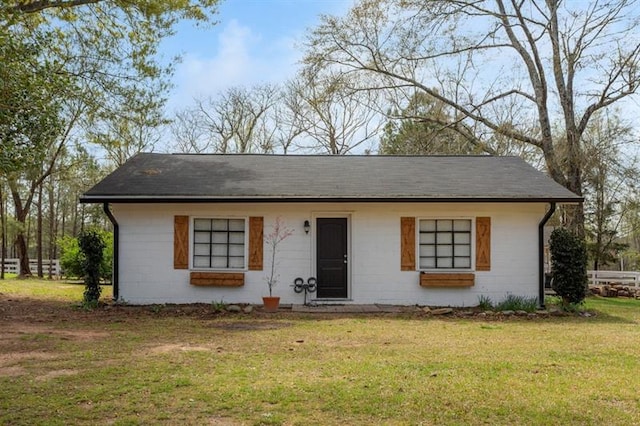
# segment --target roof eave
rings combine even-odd
[[[261,197],[257,196],[237,197],[186,196],[136,196],[82,195],[78,202],[87,204],[94,203],[121,203],[125,204],[138,203],[146,204],[169,203],[281,203],[340,202],[364,202],[369,203],[376,202],[393,203],[420,202],[461,203],[465,202],[482,203],[546,203],[553,202],[561,204],[580,204],[585,200],[581,197],[514,197],[510,198],[504,197],[410,197],[406,196],[390,197],[359,197],[349,196],[341,197],[329,196],[325,197],[311,196],[307,197],[301,196],[294,197],[284,196]]]

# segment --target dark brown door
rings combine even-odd
[[[317,298],[347,298],[347,268],[348,264],[347,241],[347,218],[318,218],[316,223],[317,237]]]

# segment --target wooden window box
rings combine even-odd
[[[469,287],[474,286],[475,280],[475,275],[472,273],[428,273],[422,272],[420,275],[420,286],[425,287]]]
[[[190,272],[190,284],[197,286],[207,286],[230,287],[238,287],[244,285],[244,273],[230,273],[208,272]]]

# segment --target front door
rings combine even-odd
[[[347,218],[318,218],[316,223],[317,237],[317,298],[347,298],[347,268],[348,264],[347,241]]]

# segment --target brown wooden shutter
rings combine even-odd
[[[263,270],[263,233],[264,221],[263,217],[249,217],[249,257],[248,270]]]
[[[476,271],[489,271],[491,268],[491,217],[476,217]]]
[[[188,269],[189,259],[189,216],[174,216],[174,269]]]
[[[416,262],[415,255],[416,251],[415,240],[415,217],[401,217],[401,271],[411,271],[416,270]]]

